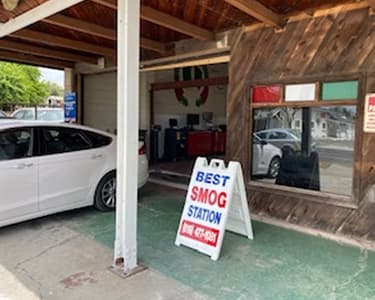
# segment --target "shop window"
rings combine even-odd
[[[252,180],[269,184],[350,196],[352,192],[354,147],[356,109],[354,105],[344,106],[337,105],[333,106],[309,107],[300,108],[290,107],[253,108]]]

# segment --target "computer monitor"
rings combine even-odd
[[[187,114],[187,126],[191,129],[193,129],[194,124],[195,125],[199,125],[199,114]]]

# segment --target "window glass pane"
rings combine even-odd
[[[293,85],[286,85],[285,90],[285,101],[290,101],[288,102],[297,101],[311,101],[315,100],[315,96],[316,86],[315,84],[297,84]]]
[[[84,131],[84,133],[92,143],[92,147],[95,148],[101,147],[109,145],[112,141],[113,140],[109,137],[96,133],[88,131]]]
[[[18,159],[27,157],[31,155],[31,129],[27,128],[23,129],[9,130],[0,132],[0,161],[3,160]]]
[[[323,83],[322,88],[322,100],[340,100],[353,99],[357,99],[358,95],[358,81],[346,81],[342,82],[331,82]]]
[[[254,111],[254,135],[262,142],[252,142],[252,179],[267,183],[345,195],[352,195],[353,164],[356,110],[354,106],[336,106],[334,107],[304,108],[288,108],[258,109]]]
[[[23,111],[19,111],[12,116],[16,119],[22,119],[24,115],[25,112]]]
[[[281,99],[281,95],[282,87],[279,85],[273,85],[269,86],[259,86],[253,87],[252,99],[253,103],[277,103]]]
[[[47,155],[54,154],[77,151],[82,150],[90,149],[91,147],[90,141],[82,134],[80,130],[68,128],[43,128],[42,133],[43,138],[44,142],[44,146],[43,155]]]
[[[38,113],[38,117],[37,115],[38,120],[49,121],[63,121],[64,119],[64,111],[62,110],[39,110]]]

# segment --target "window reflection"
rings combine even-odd
[[[346,195],[351,195],[352,191],[353,164],[356,110],[355,106],[335,106],[331,107],[305,108],[286,108],[256,109],[253,116],[254,124],[253,123],[254,132],[253,136],[252,179],[269,183],[306,189]]]

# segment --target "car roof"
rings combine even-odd
[[[41,121],[33,120],[35,121],[26,121],[14,119],[3,119],[5,120],[0,120],[0,130],[5,129],[15,128],[22,127],[59,127],[70,128],[86,130],[113,137],[115,136],[107,132],[86,126],[77,124],[73,124],[61,122]]]
[[[50,110],[52,111],[55,110],[63,110],[63,108],[57,107],[37,107],[37,110],[48,110],[46,111]],[[15,111],[18,112],[16,111],[28,110],[35,110],[35,107],[23,107],[25,108],[20,108]]]

